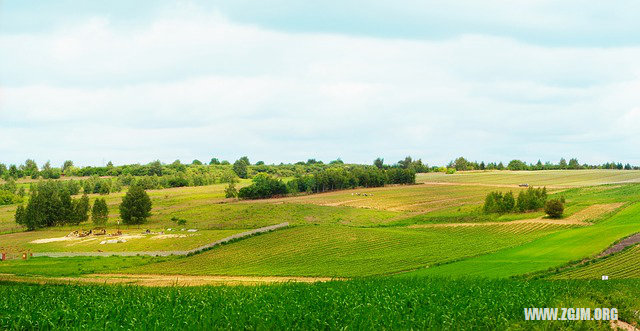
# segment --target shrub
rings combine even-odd
[[[564,208],[564,204],[562,200],[563,199],[552,199],[547,201],[546,202],[544,208],[545,213],[549,215],[549,217],[554,218],[561,218],[563,214]]]
[[[236,188],[235,189],[235,184],[232,180],[225,189],[225,197],[228,198],[234,198],[238,196],[238,192]]]

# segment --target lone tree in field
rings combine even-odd
[[[108,220],[108,209],[105,198],[99,198],[95,200],[92,210],[92,220],[95,225],[105,225]]]
[[[547,201],[546,202],[544,208],[546,214],[547,214],[552,218],[561,218],[563,214],[564,208],[564,204],[563,199],[552,199]]]
[[[150,216],[152,205],[150,198],[142,186],[138,185],[133,185],[122,199],[122,202],[119,207],[121,217],[124,224],[141,224],[146,222],[146,218]]]

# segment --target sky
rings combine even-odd
[[[340,158],[346,162],[371,163],[377,156],[392,164],[408,155],[432,165],[442,165],[459,156],[478,161],[557,161],[562,157],[579,159],[581,163],[628,162],[640,166],[640,3],[633,1],[391,1],[270,1],[132,1],[112,0],[80,1],[0,0],[0,163],[19,164],[28,158],[57,165],[70,158],[78,165],[145,163],[158,159],[164,162],[218,159],[234,160],[247,154],[252,162],[285,163],[313,158],[328,161]]]

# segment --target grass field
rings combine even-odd
[[[320,329],[439,329],[474,330],[532,329],[586,329],[609,330],[609,321],[524,321],[523,307],[617,307],[620,319],[636,324],[640,318],[635,312],[639,310],[640,281],[589,282],[585,281],[531,281],[464,279],[456,280],[427,278],[402,280],[373,278],[360,280],[307,284],[290,284],[248,287],[186,287],[154,288],[119,286],[33,285],[9,283],[0,283],[0,329],[46,329],[50,328],[81,329],[240,329],[250,328],[262,330],[285,329],[315,330]]]

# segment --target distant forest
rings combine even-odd
[[[324,169],[337,167],[346,168],[365,166],[357,164],[346,164],[339,159],[325,163],[319,160],[311,159],[291,164],[272,164],[268,165],[261,161],[253,163],[245,156],[232,163],[212,158],[207,164],[195,159],[190,163],[182,163],[180,159],[168,164],[157,161],[146,164],[137,164],[115,165],[111,162],[104,166],[92,166],[76,167],[73,161],[67,160],[59,167],[53,167],[49,161],[40,166],[30,158],[20,165],[0,163],[0,177],[6,181],[12,179],[28,178],[57,179],[64,176],[83,177],[107,177],[176,176],[168,179],[166,186],[190,186],[189,181],[193,185],[205,185],[216,181],[223,182],[228,182],[228,177],[235,176],[242,178],[251,178],[260,173],[264,173],[280,177],[292,177],[310,174]],[[470,161],[463,157],[450,161],[446,166],[430,166],[419,159],[415,160],[408,155],[406,158],[391,164],[385,164],[382,158],[375,159],[372,165],[380,169],[398,168],[403,169],[410,169],[417,173],[478,170],[560,170],[601,169],[640,170],[640,166],[633,166],[628,163],[610,162],[598,165],[582,164],[575,158],[567,159],[561,158],[558,163],[546,162],[529,163],[519,160],[513,160],[506,164],[499,162]]]

